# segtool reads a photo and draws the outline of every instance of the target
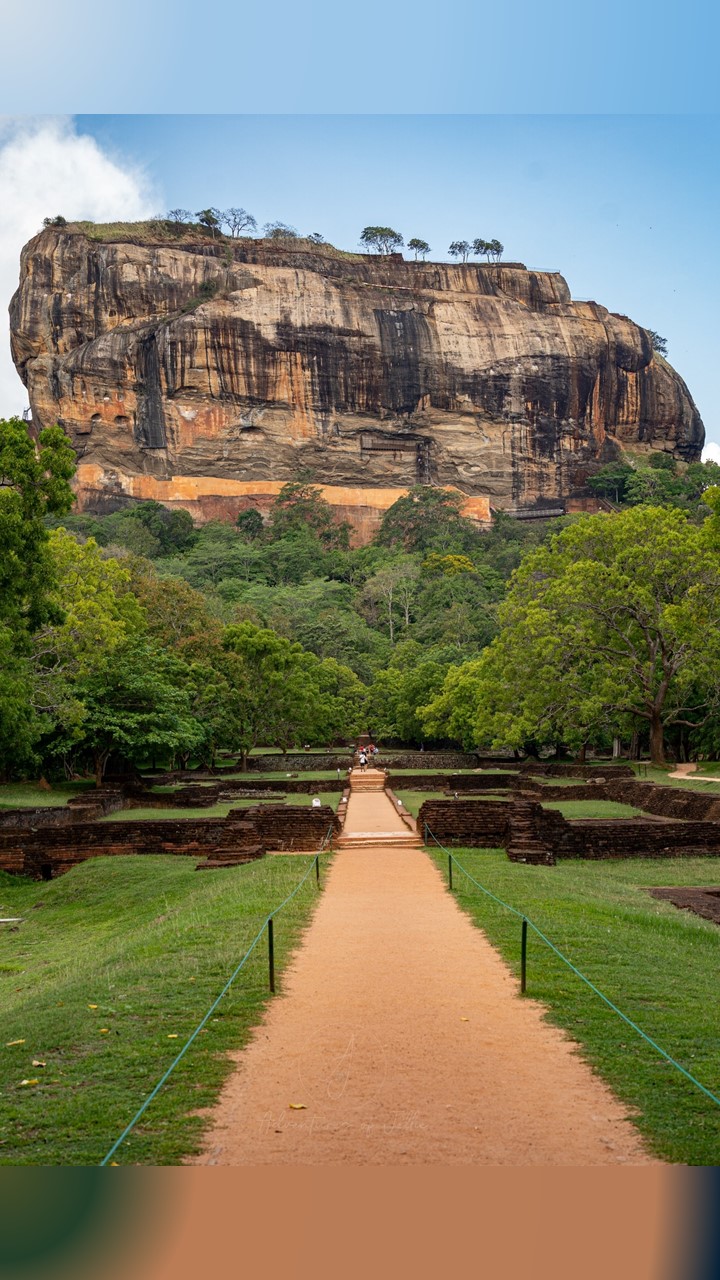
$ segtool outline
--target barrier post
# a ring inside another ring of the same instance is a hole
[[[316,883],[319,889],[320,883],[319,852],[315,859],[315,869]]]
[[[268,952],[269,974],[269,987],[271,992],[275,993],[275,974],[274,951],[274,929],[272,916],[270,917],[267,924],[268,932]]]
[[[448,854],[448,872],[449,888],[452,892],[453,886],[452,861],[452,854]]]
[[[527,945],[527,933],[528,923],[525,917],[522,921],[521,938],[521,976],[520,989],[522,995],[526,992]]]

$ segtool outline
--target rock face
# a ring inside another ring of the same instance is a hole
[[[687,462],[699,458],[705,432],[682,378],[653,350],[645,329],[593,302],[573,302],[563,277],[511,265],[418,263],[273,242],[154,236],[103,240],[71,227],[41,232],[22,251],[20,286],[11,303],[12,355],[28,390],[35,424],[62,423],[78,452],[77,486],[82,507],[107,510],[131,498],[153,497],[186,507],[199,517],[234,517],[244,506],[266,506],[284,482],[305,474],[366,537],[388,505],[411,484],[455,486],[467,496],[469,513],[486,520],[490,504],[516,511],[561,509],[583,496],[587,475],[624,449],[668,451]]]

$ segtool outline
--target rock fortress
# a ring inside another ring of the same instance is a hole
[[[458,264],[404,261],[400,255],[361,255],[300,241],[211,238],[192,228],[153,223],[106,227],[82,224],[48,228],[31,240],[22,252],[20,283],[10,307],[13,358],[29,394],[34,429],[60,422],[77,452],[78,509],[107,513],[134,500],[151,499],[187,509],[197,521],[234,519],[249,506],[266,512],[284,483],[301,477],[313,482],[363,543],[376,531],[385,510],[411,486],[425,483],[453,488],[464,494],[466,514],[486,523],[495,508],[526,517],[594,507],[586,486],[588,476],[626,450],[638,457],[662,450],[687,463],[699,459],[704,439],[703,424],[684,381],[654,348],[648,330],[596,302],[573,300],[563,276],[514,263]]]

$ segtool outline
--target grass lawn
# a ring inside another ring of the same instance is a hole
[[[646,816],[643,811],[630,805],[619,802],[600,800],[571,800],[567,801],[547,801],[542,804],[542,808],[558,810],[565,819],[599,819],[630,818],[638,816]]]
[[[462,774],[479,774],[485,771],[477,769],[432,768],[424,769],[421,767],[397,769],[393,767],[392,762],[382,757],[382,754],[378,764],[381,769],[387,767],[392,777],[413,776],[421,775],[424,773],[430,776],[436,776],[439,774],[445,776],[456,776]]]
[[[545,786],[553,787],[558,786],[567,786],[572,787],[586,784],[589,780],[579,777],[550,777],[546,775],[532,775],[531,780],[535,783]]]
[[[285,782],[288,778],[295,777],[308,781],[338,781],[338,770],[316,770],[294,769],[296,770],[266,772],[253,770],[244,773],[239,772],[223,775],[221,781],[247,782],[250,786],[254,780],[272,780]],[[340,781],[345,780],[346,770],[340,769]]]
[[[720,961],[720,928],[651,897],[642,886],[720,884],[720,858],[595,862],[565,861],[553,868],[511,865],[503,851],[455,850],[456,857],[480,883],[530,918],[597,987],[666,1051],[715,1094],[720,1097],[720,1025],[716,977]],[[703,1165],[720,1165],[720,1108],[670,1065],[578,979],[531,930],[528,936],[528,994],[548,1005],[550,1021],[567,1030],[595,1069],[636,1113],[636,1123],[653,1151],[667,1161]],[[520,921],[472,886],[456,867],[453,875],[458,899],[519,975]],[[434,849],[438,864],[446,872],[448,855]]]
[[[0,915],[24,917],[17,933],[0,925],[0,1002],[3,1012],[0,1046],[0,1164],[98,1165],[216,998],[268,915],[299,883],[313,856],[307,858],[275,856],[228,870],[198,873],[192,858],[158,856],[91,859],[56,880],[43,884],[0,873]],[[267,1000],[267,943],[264,937],[217,1010],[114,1159],[123,1164],[173,1164],[196,1150],[204,1124],[196,1109],[213,1106],[223,1081],[233,1068],[225,1053],[244,1045]],[[302,889],[275,920],[276,966],[280,975],[318,896],[312,871]]]
[[[710,781],[693,781],[693,775],[683,778],[674,778],[669,775],[669,769],[676,767],[670,765],[668,769],[641,763],[631,762],[639,780],[643,781],[647,780],[663,785],[720,794],[720,787],[717,783]],[[699,772],[705,773],[704,767],[700,767]]]
[[[52,789],[48,791],[39,787],[37,782],[8,783],[0,785],[0,809],[5,809],[64,806],[71,797],[94,788],[94,780],[85,782],[73,782],[52,784]]]
[[[132,809],[117,810],[100,818],[99,822],[138,821],[155,821],[169,819],[195,820],[213,817],[226,817],[231,809],[256,807],[262,804],[285,804],[309,807],[314,797],[307,794],[293,793],[285,795],[277,799],[264,799],[265,793],[259,793],[254,797],[241,797],[229,802],[220,803],[212,806],[175,808],[171,807],[140,807]],[[339,798],[338,792],[332,793],[319,793],[318,797],[323,805],[336,808]]]
[[[392,787],[395,797],[402,800],[404,808],[414,816],[417,817],[421,805],[427,800],[448,800],[453,798],[445,792],[431,791],[410,791]],[[466,796],[459,792],[459,800],[469,801],[484,801],[506,803],[509,798],[506,794],[483,793],[479,795]]]
[[[420,806],[427,800],[445,799],[449,798],[440,792],[429,792],[409,791],[393,788],[396,798],[402,801],[403,807],[413,816],[417,818]]]

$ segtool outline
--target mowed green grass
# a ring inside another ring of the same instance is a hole
[[[94,781],[85,782],[55,783],[50,791],[41,788],[37,782],[8,783],[0,785],[0,810],[5,809],[64,806],[69,799],[93,788]]]
[[[620,802],[599,800],[571,800],[567,801],[542,801],[543,808],[558,810],[565,819],[605,819],[643,817],[643,811],[635,807]]]
[[[300,882],[314,855],[306,857],[275,856],[231,869],[197,873],[194,858],[152,856],[91,859],[53,882],[38,883],[0,873],[0,916],[23,916],[17,933],[0,925],[0,1006],[3,1010],[0,1046],[0,1164],[98,1165],[214,1001],[266,918]],[[223,1080],[233,1068],[226,1052],[244,1045],[268,998],[267,944],[265,935],[208,1023],[114,1159],[120,1163],[171,1164],[197,1150],[204,1123],[196,1110],[213,1105]],[[318,897],[313,870],[300,891],[274,921],[279,991],[284,967]]]
[[[720,858],[598,862],[564,861],[553,868],[525,867],[510,863],[502,851],[456,850],[454,855],[482,885],[527,916],[620,1009],[715,1095],[720,1097],[720,1008],[717,998],[717,975],[720,964],[720,928],[696,916],[651,898],[646,886],[675,885],[720,886]],[[664,1059],[582,982],[532,931],[528,935],[528,995],[546,1004],[550,1021],[565,1029],[580,1046],[582,1053],[632,1111],[650,1150],[666,1161],[702,1165],[720,1164],[720,1108]],[[456,897],[519,976],[521,920],[482,894],[454,867]],[[447,853],[433,850],[439,866],[447,873]]]
[[[659,784],[673,787],[707,792],[720,795],[720,785],[712,781],[695,781],[692,774],[685,777],[671,777],[670,773],[676,766],[670,766],[666,769],[648,764],[631,762],[639,781],[651,781]],[[705,766],[701,765],[698,770],[701,774],[706,772]],[[714,769],[710,768],[709,772],[713,773]]]
[[[196,820],[211,817],[225,817],[232,809],[257,807],[263,804],[283,804],[311,807],[313,798],[320,798],[321,804],[336,808],[340,793],[320,793],[316,796],[300,793],[290,793],[276,799],[266,799],[264,792],[252,797],[242,797],[212,806],[175,808],[171,807],[145,807],[117,810],[98,819],[103,823],[123,821]]]
[[[426,800],[448,800],[452,798],[452,793],[433,791],[412,791],[393,787],[394,795],[402,801],[403,805],[413,816],[417,817],[421,806]],[[503,803],[508,801],[509,797],[503,794],[487,793],[472,796],[459,793],[459,799],[467,802],[478,801],[498,802]]]
[[[412,816],[417,817],[421,805],[427,800],[444,799],[448,798],[445,794],[438,792],[420,791],[409,791],[393,788],[393,792],[397,799],[401,800],[404,807]]]
[[[272,780],[284,782],[293,777],[307,781],[338,781],[338,770],[313,770],[298,769],[285,772],[278,771],[266,772],[254,770],[243,773],[239,772],[223,775],[222,781],[246,782],[250,787],[254,780]],[[340,768],[340,781],[345,779],[347,771]]]

